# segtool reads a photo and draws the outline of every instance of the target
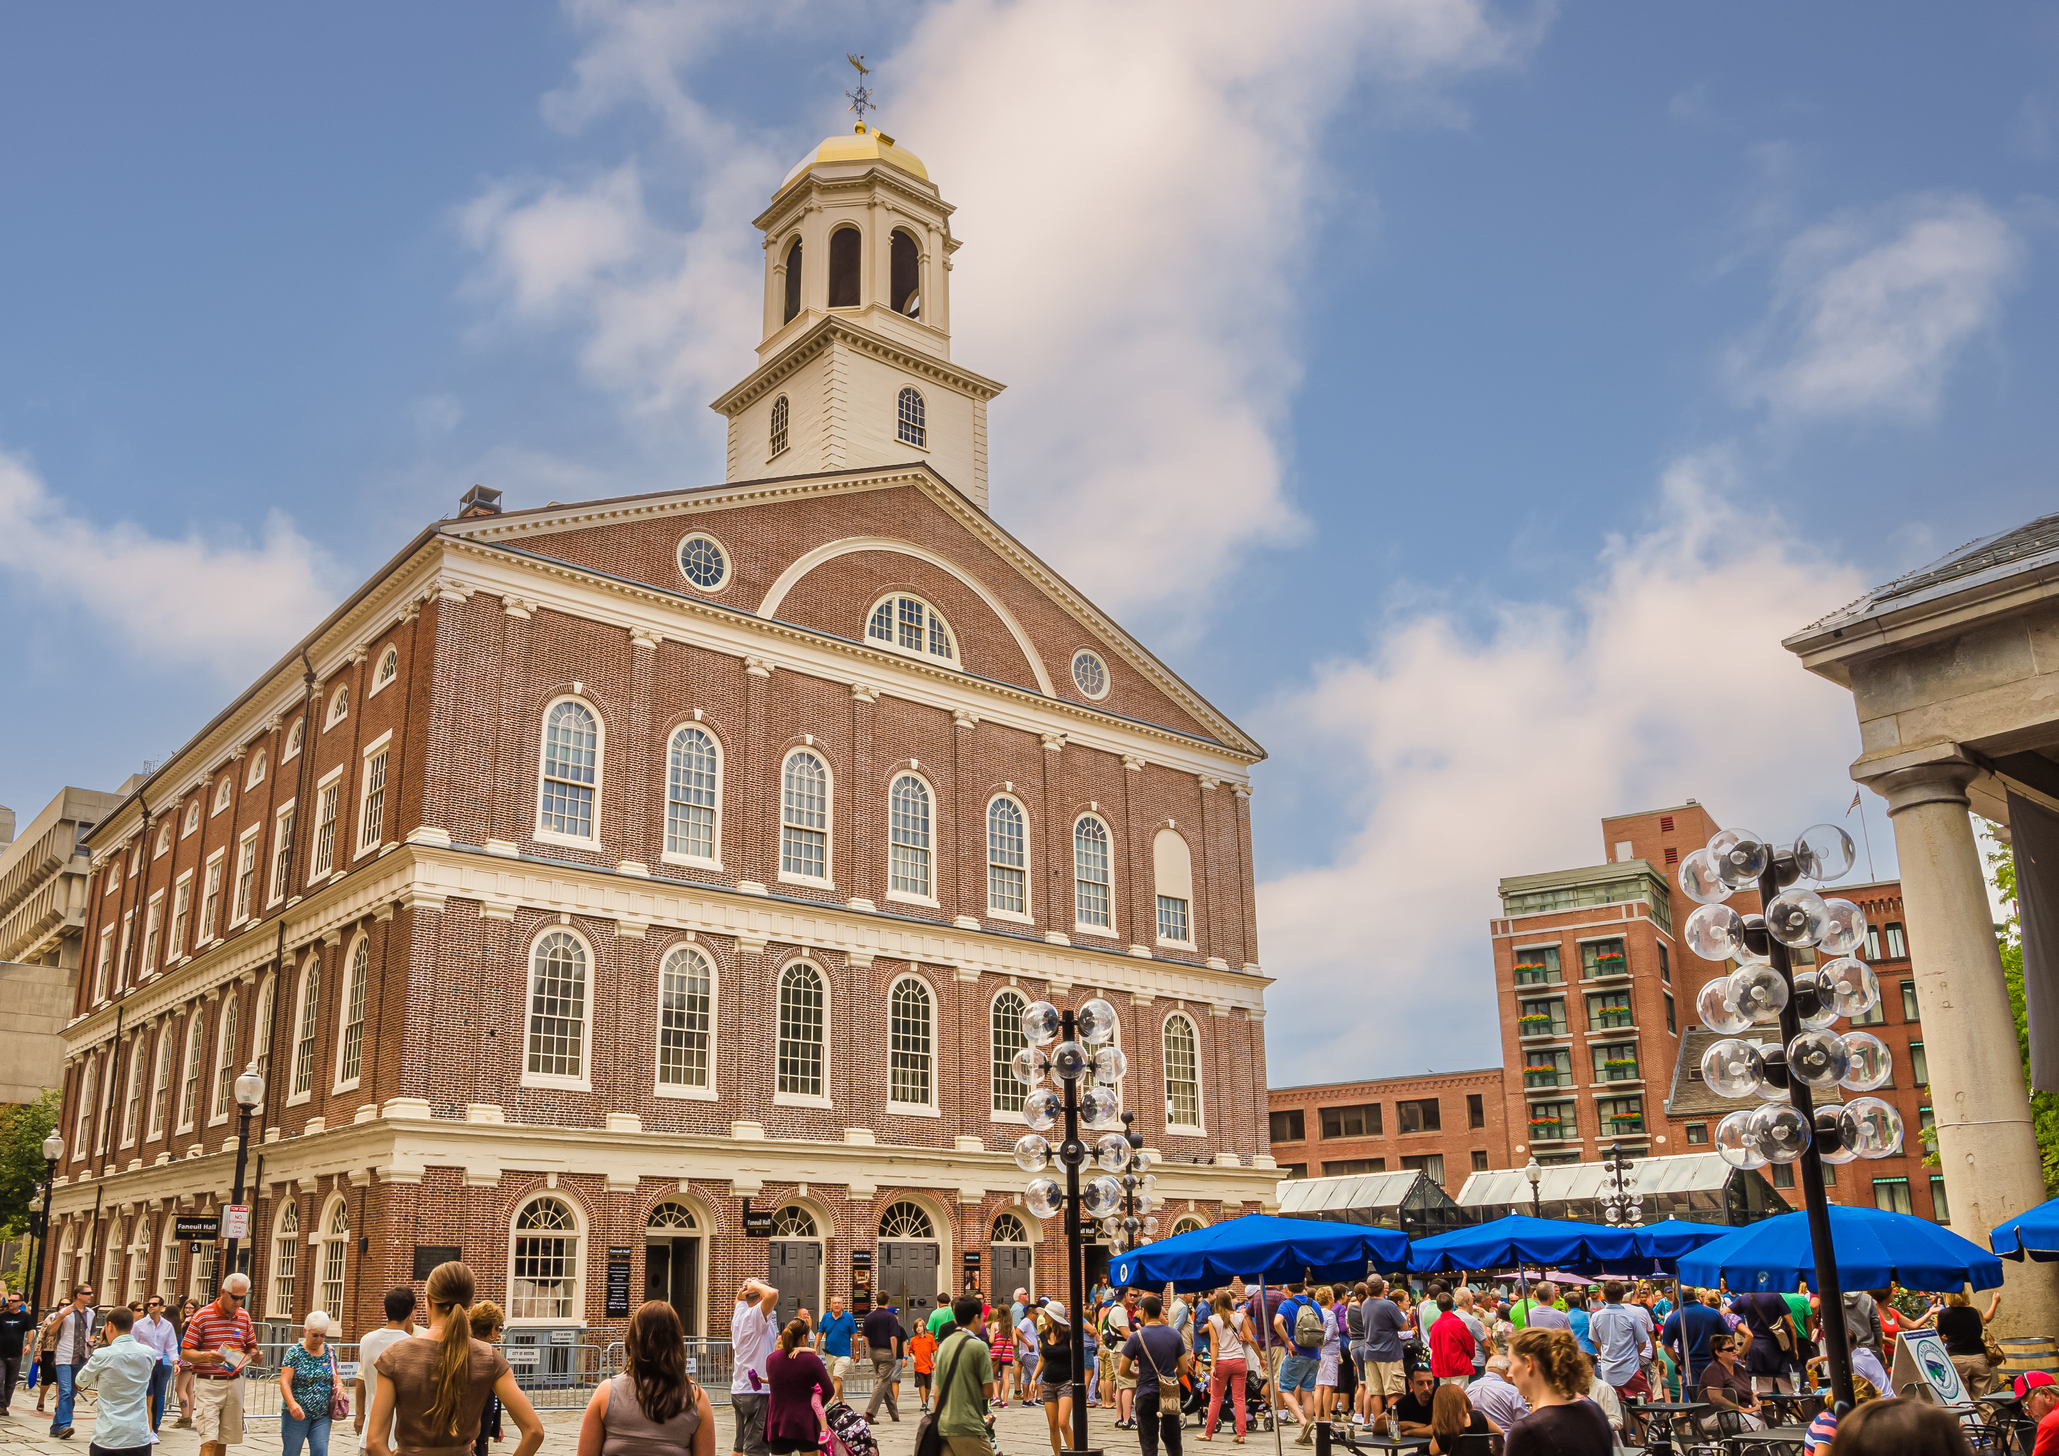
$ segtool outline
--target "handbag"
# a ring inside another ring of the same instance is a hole
[[[936,1382],[933,1408],[921,1417],[914,1434],[914,1456],[943,1456],[943,1440],[938,1425],[952,1375],[971,1336],[953,1353],[951,1362],[939,1374]]]
[[[343,1388],[336,1373],[333,1347],[326,1351],[327,1365],[331,1378],[331,1393],[327,1417],[333,1421],[348,1420],[352,1414],[348,1392]]]

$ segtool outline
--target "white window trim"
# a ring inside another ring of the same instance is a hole
[[[715,747],[715,795],[713,837],[715,856],[710,858],[661,849],[660,862],[679,866],[723,871],[724,798],[726,787],[726,753],[720,736],[702,720],[690,719],[675,725],[664,737],[665,753],[661,794],[668,819],[670,801],[670,759],[674,742],[684,730],[695,729],[704,734]],[[662,845],[665,831],[661,826],[660,839]]]
[[[308,1234],[306,1242],[314,1251],[309,1272],[308,1303],[310,1309],[321,1307],[313,1301],[319,1298],[324,1279],[325,1259],[328,1244],[339,1242],[344,1245],[343,1281],[347,1288],[350,1277],[349,1263],[353,1230],[347,1226],[341,1235],[331,1234],[330,1229],[333,1214],[338,1204],[342,1204],[347,1225],[349,1217],[348,1197],[339,1190],[323,1200],[313,1228]],[[300,1302],[300,1289],[296,1283],[296,1302]]]
[[[802,955],[779,967],[774,979],[774,1004],[772,1009],[774,1105],[832,1109],[835,1104],[827,1089],[833,1085],[834,1064],[832,1059],[834,996],[832,981],[825,967],[817,960]],[[781,984],[788,970],[797,965],[806,965],[814,971],[822,988],[823,1002],[822,1033],[822,1084],[825,1089],[823,1094],[806,1094],[778,1091],[779,996]]]
[[[189,956],[188,943],[199,909],[190,891],[194,881],[194,871],[190,868],[175,879],[171,888],[170,915],[166,930],[167,937],[164,948],[168,952],[176,949],[176,955],[167,954],[160,964],[171,966],[182,962]],[[185,915],[185,925],[181,925],[178,907],[179,891],[183,886],[189,890]],[[178,944],[174,948],[171,937],[174,931],[178,932]]]
[[[230,929],[259,919],[259,889],[263,871],[261,834],[263,825],[250,826],[237,840],[237,869],[225,888],[229,901],[230,918],[225,923]],[[236,914],[236,903],[242,871],[243,852],[248,847],[252,858],[252,886],[249,905],[243,914]]]
[[[174,1086],[176,1133],[189,1133],[194,1129],[198,1120],[199,1108],[205,1089],[199,1082],[195,1083],[193,1105],[182,1106],[187,1077],[181,1075]],[[182,1065],[192,1062],[202,1049],[194,1045],[194,1032],[197,1027],[204,1032],[205,1026],[204,1016],[205,1002],[195,1002],[191,1007],[188,1024],[182,1028]],[[189,1071],[198,1071],[193,1068],[184,1068]]]
[[[1169,1079],[1166,1075],[1166,1036],[1172,1022],[1177,1019],[1185,1022],[1193,1035],[1195,1059],[1194,1078],[1197,1117],[1201,1120],[1195,1124],[1174,1124],[1168,1115],[1165,1128],[1167,1135],[1186,1136],[1206,1136],[1206,1105],[1201,1032],[1197,1020],[1182,1011],[1176,1010],[1167,1015],[1160,1023],[1161,1086],[1169,1094]]]
[[[213,1038],[214,1052],[208,1064],[211,1070],[210,1083],[218,1082],[224,1056],[233,1057],[234,1048],[224,1046],[229,1026],[231,1008],[236,1008],[240,1019],[240,1010],[235,999],[236,986],[232,983],[223,988],[222,1011],[217,1015],[215,1032]],[[211,1104],[208,1126],[225,1125],[229,1119],[229,1106],[233,1104],[234,1095],[232,1074],[229,1098],[218,1098],[213,1084],[206,1088]]]
[[[867,647],[930,663],[944,663],[954,667],[962,667],[959,636],[956,629],[951,627],[948,615],[938,611],[928,599],[913,591],[891,591],[874,600],[867,608],[861,621],[861,641]],[[941,657],[927,650],[928,626],[925,618],[924,645],[918,649],[905,648],[899,643],[898,616],[895,612],[896,630],[891,639],[883,640],[870,635],[870,626],[874,616],[883,604],[896,603],[903,598],[917,602],[930,614],[942,621],[951,644],[951,654]]]
[[[895,391],[895,403],[892,409],[894,448],[913,448],[927,455],[931,449],[928,440],[932,430],[928,423],[928,401],[925,392],[911,384],[905,384]],[[909,441],[901,437],[899,409],[901,393],[911,389],[916,395],[922,410],[922,443]]]
[[[264,781],[267,767],[267,754],[265,749],[261,747],[253,752],[245,783],[246,790],[256,787]]]
[[[592,700],[577,694],[561,694],[544,704],[538,720],[536,796],[531,821],[532,836],[537,842],[589,850],[601,850],[601,831],[604,802],[607,730],[604,717]],[[544,764],[546,758],[550,715],[558,705],[575,701],[591,715],[595,728],[595,771],[591,820],[593,835],[584,837],[543,829]]]
[[[102,927],[96,945],[94,955],[92,1004],[98,1006],[106,1004],[114,989],[112,985],[114,958],[114,942],[115,928],[111,923]]]
[[[129,1082],[125,1087],[119,1114],[121,1135],[118,1148],[135,1147],[143,1137],[146,1127],[149,1109],[146,1101],[149,1090],[141,1075],[147,1071],[149,1044],[146,1033],[140,1033],[131,1038],[131,1048],[126,1059],[129,1071]],[[132,1107],[135,1114],[133,1126],[128,1117]]]
[[[926,775],[915,769],[896,769],[889,777],[885,845],[887,857],[885,883],[891,887],[893,873],[892,802],[893,789],[902,778],[911,778],[921,785],[928,798],[928,881],[932,891],[927,895],[889,888],[885,892],[886,900],[932,908],[942,908],[935,892],[939,883],[939,844],[943,838],[940,826],[939,799],[935,786]]]
[[[163,935],[167,928],[164,912],[167,907],[167,890],[159,889],[146,900],[143,944],[139,954],[143,959],[138,968],[138,983],[153,977],[157,974],[158,967],[149,963],[151,956],[155,954],[161,966],[164,947]],[[156,932],[156,945],[152,946],[153,928]]]
[[[809,744],[789,749],[780,762],[778,783],[780,840],[774,851],[781,866],[777,873],[777,882],[834,890],[836,817],[835,796],[835,772],[826,755]],[[811,755],[822,765],[824,772],[824,876],[819,878],[791,873],[784,868],[783,840],[786,827],[784,820],[784,783],[788,765],[794,756],[803,753]]]
[[[791,448],[792,430],[792,410],[790,397],[783,393],[775,397],[772,406],[768,408],[767,464],[785,453]],[[783,401],[788,404],[787,428],[776,433],[780,441],[776,449],[771,448],[775,435],[772,427],[778,404]]]
[[[298,1049],[306,1028],[306,1018],[308,1011],[306,989],[308,975],[320,973],[319,955],[310,954],[302,966],[293,987],[292,1027],[286,1046],[286,1061],[283,1068],[275,1057],[272,1064],[274,1070],[283,1074],[289,1092],[283,1105],[290,1107],[309,1103],[319,1082],[318,1075],[311,1077],[308,1091],[293,1092],[293,1083],[297,1073]],[[320,1005],[318,1000],[315,1009],[318,1015]]]
[[[580,1091],[592,1091],[592,1039],[596,1008],[597,959],[592,943],[586,935],[575,927],[557,923],[547,923],[539,928],[529,941],[524,953],[524,995],[520,1010],[520,1086]],[[535,987],[537,946],[544,937],[553,933],[567,933],[580,944],[585,954],[585,990],[581,1023],[581,1076],[575,1078],[556,1074],[533,1073],[528,1070],[530,1025]]]
[[[315,867],[321,832],[320,813],[324,791],[332,784],[338,785],[338,801],[335,828],[336,839],[341,839],[348,831],[340,794],[344,765],[339,765],[317,780],[312,799],[318,817],[309,824],[310,852],[307,863],[305,886],[312,889],[320,880],[341,871],[343,857],[336,853],[336,840],[332,838],[329,865],[318,877]]]
[[[201,879],[196,914],[195,933],[206,930],[207,940],[198,942],[196,947],[216,944],[222,939],[223,917],[225,912],[233,909],[233,905],[228,903],[234,891],[228,880],[227,845],[211,853],[203,863],[202,870],[209,873],[219,866],[221,873],[215,910],[215,924],[202,926],[199,921],[206,913],[207,880],[204,874]]]
[[[281,830],[287,816],[295,811],[297,800],[290,799],[274,811],[271,827],[271,841],[272,857],[270,863],[260,866],[260,873],[264,878],[267,908],[278,905],[287,898],[292,886],[278,875],[278,863],[281,856],[291,857],[291,844],[281,842]]]
[[[170,1081],[171,1069],[169,1065],[171,1019],[166,1017],[156,1028],[157,1046],[152,1062],[150,1089],[150,1106],[145,1118],[148,1125],[143,1141],[147,1143],[163,1140],[171,1123],[173,1087]],[[165,1079],[165,1114],[160,1119],[156,1106],[156,1094],[160,1075]]]
[[[367,700],[378,695],[382,691],[399,681],[398,666],[398,650],[396,645],[388,644],[377,660],[371,675],[371,684],[366,695]],[[389,657],[395,664],[395,674],[389,678],[384,675],[384,666]]]
[[[983,808],[980,825],[982,849],[982,894],[985,918],[1010,923],[1034,926],[1034,858],[1032,852],[1033,833],[1029,811],[1020,798],[1011,792],[1001,792],[991,796]],[[1025,912],[1004,911],[994,906],[991,896],[991,868],[990,818],[994,804],[1003,800],[1012,804],[1022,816],[1024,863],[1022,867]]]
[[[381,799],[381,837],[370,844],[365,845],[366,814],[371,788],[370,768],[373,759],[390,745],[393,735],[390,729],[361,750],[357,810],[354,817],[352,862],[377,853],[384,847],[383,822],[387,800]],[[381,790],[389,791],[393,788],[390,757],[388,771]]]
[[[332,1095],[356,1089],[361,1085],[364,1047],[363,1030],[369,1026],[369,1011],[365,1023],[361,1024],[359,1075],[345,1079],[342,1074],[352,984],[357,977],[356,957],[359,947],[365,947],[367,954],[364,976],[368,982],[371,972],[369,954],[369,936],[361,930],[350,942],[345,954],[338,963],[342,970],[339,987],[337,1029]]]
[[[168,819],[161,823],[151,858],[161,857],[168,853],[170,848],[173,829],[173,823]]]
[[[1002,996],[1011,994],[1021,1000],[1026,1010],[1032,999],[1023,987],[1003,986],[995,989],[986,1009],[985,1059],[990,1077],[994,1050],[992,1025],[995,1005]],[[994,1108],[992,1086],[988,1085],[985,1097],[990,1123],[1026,1126],[1026,1113],[1022,1110],[1002,1110]],[[1025,1094],[1032,1090],[1024,1087]]]
[[[350,711],[349,700],[349,683],[339,684],[331,695],[324,713],[322,728],[324,734],[348,719]]]
[[[285,728],[285,746],[282,752],[282,763],[289,762],[299,755],[304,745],[304,718],[296,720]]]
[[[506,1291],[509,1309],[513,1304],[517,1227],[525,1211],[536,1202],[547,1198],[560,1203],[571,1212],[576,1246],[568,1267],[572,1269],[571,1320],[583,1322],[587,1284],[586,1265],[589,1252],[589,1230],[585,1210],[580,1201],[567,1188],[560,1188],[537,1191],[521,1199],[510,1215],[507,1226]],[[510,1328],[566,1325],[566,1318],[529,1316],[517,1318],[510,1314],[507,1321]]]
[[[1095,649],[1083,647],[1075,650],[1068,661],[1068,679],[1074,689],[1090,701],[1098,703],[1105,700],[1112,691],[1113,679],[1105,657]],[[1101,666],[1103,685],[1100,693],[1089,693],[1078,683],[1077,664],[1081,657],[1091,657]]]
[[[1090,811],[1075,815],[1071,828],[1073,839],[1071,845],[1074,917],[1074,933],[1120,943],[1119,909],[1121,902],[1118,894],[1116,839],[1106,817],[1098,811]],[[1091,925],[1078,920],[1078,869],[1077,831],[1080,823],[1091,818],[1102,828],[1108,847],[1108,884],[1110,925],[1106,926]],[[1153,922],[1155,926],[1155,906]]]
[[[201,810],[201,799],[195,798],[182,805],[182,811],[180,838],[188,837],[199,829],[202,817]]]
[[[1197,949],[1197,942],[1191,939],[1185,940],[1178,940],[1154,934],[1154,943],[1158,946],[1191,951]],[[1194,901],[1186,898],[1188,928],[1191,936],[1196,918]],[[1156,921],[1156,896],[1153,897],[1154,925]]]
[[[675,545],[673,556],[674,567],[681,571],[682,578],[694,593],[718,594],[726,589],[735,579],[735,567],[732,554],[722,542],[707,531],[697,529],[684,534]],[[722,573],[715,585],[703,586],[686,576],[681,557],[687,544],[695,539],[705,539],[714,546],[723,563]]]
[[[234,794],[234,774],[226,774],[216,783],[213,793],[211,806],[208,812],[210,818],[228,809],[233,802]]]
[[[657,1053],[662,1026],[653,1025],[653,1094],[657,1097],[676,1100],[709,1101],[719,1100],[720,969],[706,948],[696,942],[681,940],[667,945],[659,958],[658,994],[662,1002],[664,965],[679,949],[686,948],[698,953],[708,970],[709,988],[709,1079],[706,1088],[668,1084],[657,1081]]]
[[[888,1030],[888,1099],[885,1105],[888,1114],[926,1117],[940,1117],[939,1096],[939,998],[936,987],[925,977],[912,971],[895,976],[887,990]],[[891,1058],[892,1000],[894,992],[903,982],[913,982],[923,989],[928,998],[929,1044],[929,1101],[922,1103],[910,1103],[893,1100],[891,1094]],[[825,1087],[827,1083],[828,1064],[825,1058]]]

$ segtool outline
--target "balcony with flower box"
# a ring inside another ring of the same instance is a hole
[[[1519,987],[1553,984],[1563,984],[1563,975],[1558,965],[1541,961],[1518,961],[1512,967],[1515,984]]]
[[[1517,1021],[1519,1043],[1529,1044],[1569,1036],[1568,1023],[1563,1019],[1544,1014],[1532,1013],[1518,1016]]]
[[[1568,1088],[1574,1084],[1570,1069],[1552,1065],[1535,1066],[1525,1065],[1523,1069],[1525,1093],[1542,1090]]]
[[[1636,1056],[1604,1058],[1595,1068],[1599,1082],[1612,1084],[1625,1083],[1642,1084],[1641,1070]]]

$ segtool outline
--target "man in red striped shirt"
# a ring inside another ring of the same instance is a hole
[[[259,1349],[253,1322],[245,1307],[250,1282],[245,1273],[233,1272],[221,1281],[219,1297],[190,1318],[183,1333],[181,1355],[195,1369],[195,1422],[201,1442],[201,1456],[226,1456],[226,1445],[244,1441],[242,1369]]]

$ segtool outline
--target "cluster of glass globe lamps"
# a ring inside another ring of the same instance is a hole
[[[1738,967],[1703,987],[1697,1003],[1701,1024],[1724,1036],[1705,1051],[1700,1065],[1707,1088],[1726,1099],[1757,1098],[1759,1105],[1731,1112],[1717,1126],[1713,1144],[1728,1163],[1744,1169],[1794,1162],[1814,1143],[1822,1163],[1889,1157],[1901,1149],[1902,1117],[1889,1102],[1871,1095],[1814,1107],[1813,1120],[1791,1104],[1788,1089],[1797,1084],[1815,1093],[1869,1093],[1888,1084],[1893,1070],[1889,1048],[1864,1030],[1835,1031],[1838,1018],[1864,1016],[1879,1004],[1876,974],[1854,954],[1865,943],[1866,925],[1861,908],[1846,899],[1826,898],[1799,882],[1835,882],[1851,869],[1855,851],[1849,836],[1832,824],[1808,828],[1790,848],[1774,846],[1749,830],[1725,829],[1681,861],[1677,882],[1698,906],[1684,924],[1683,938],[1696,955]],[[1768,938],[1792,950],[1813,948],[1833,957],[1819,966],[1785,975],[1770,962]],[[1756,889],[1769,869],[1779,890],[1761,915],[1742,915],[1725,902],[1737,891]],[[1792,999],[1801,1031],[1781,1045],[1779,1025]],[[1758,1028],[1771,1028],[1774,1042],[1752,1039]]]
[[[1156,1236],[1160,1221],[1149,1215],[1164,1202],[1157,1194],[1151,1154],[1137,1145],[1142,1139],[1118,1130],[1124,1119],[1117,1084],[1126,1073],[1127,1060],[1120,1048],[1109,1044],[1118,1023],[1114,1006],[1099,997],[1082,1004],[1073,1015],[1076,1040],[1060,1041],[1062,1015],[1051,1003],[1039,1001],[1026,1008],[1020,1023],[1028,1045],[1013,1058],[1012,1074],[1029,1089],[1023,1111],[1030,1132],[1018,1139],[1012,1152],[1017,1166],[1034,1176],[1025,1189],[1025,1205],[1036,1218],[1051,1218],[1064,1211],[1067,1195],[1064,1183],[1045,1172],[1056,1162],[1078,1169],[1090,1159],[1102,1172],[1080,1187],[1080,1201],[1086,1222],[1096,1223],[1118,1253]],[[1044,1135],[1060,1125],[1067,1102],[1059,1087],[1040,1085],[1047,1075],[1062,1083],[1076,1083],[1091,1072],[1097,1084],[1076,1096],[1078,1128],[1101,1134],[1090,1146],[1076,1137],[1054,1146]]]

